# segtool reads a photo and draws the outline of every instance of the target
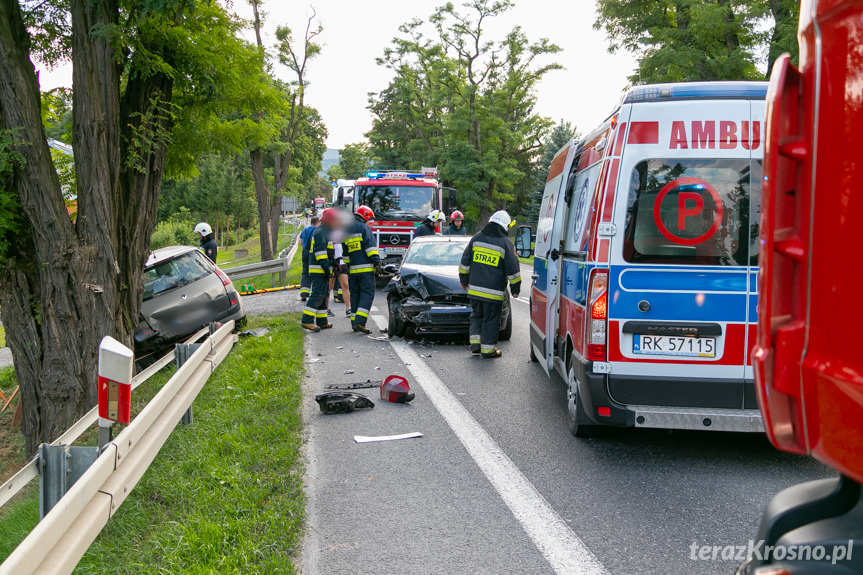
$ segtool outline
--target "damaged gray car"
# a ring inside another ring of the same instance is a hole
[[[467,335],[469,331],[471,304],[466,292],[459,284],[458,265],[471,237],[434,235],[417,238],[413,240],[398,270],[393,266],[387,266],[394,275],[385,288],[389,312],[388,335],[412,338],[419,334],[452,334]],[[508,341],[512,334],[512,319],[510,298],[507,292],[503,305],[499,338]]]
[[[213,322],[241,321],[245,316],[242,300],[227,275],[196,248],[188,246],[178,246],[159,249],[152,252],[144,268],[144,289],[140,321],[134,333],[135,354],[140,367],[148,364],[147,359]]]

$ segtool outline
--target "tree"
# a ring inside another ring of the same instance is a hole
[[[568,121],[560,120],[549,135],[542,148],[542,155],[533,178],[533,187],[530,192],[529,198],[522,213],[522,217],[527,224],[535,226],[537,222],[548,173],[552,162],[557,153],[572,140],[580,137],[579,130]]]
[[[347,144],[344,149],[340,150],[340,159],[338,165],[344,175],[343,178],[354,180],[363,176],[369,171],[380,165],[381,160],[367,142],[359,142],[361,143]]]
[[[323,30],[321,25],[313,26],[315,12],[308,18],[301,46],[295,46],[292,30],[285,26],[279,26],[276,31],[278,61],[293,72],[295,79],[282,87],[290,106],[289,116],[281,126],[278,137],[268,146],[256,146],[251,149],[250,156],[257,198],[262,260],[275,259],[280,221],[281,195],[286,190],[295,146],[307,120],[305,109],[306,73],[308,63],[320,53],[322,46],[315,41]],[[256,39],[261,54],[265,53],[261,37],[262,16],[260,12],[261,0],[249,0],[253,8]],[[268,178],[264,165],[264,155],[268,151],[272,156],[272,181]],[[255,116],[259,122],[271,121],[262,112]]]
[[[486,22],[507,12],[512,6],[511,0],[471,0],[463,13],[450,4],[438,8],[430,20],[434,34],[427,37],[423,23],[417,19],[400,26],[401,37],[395,38],[378,63],[393,70],[397,75],[386,89],[371,98],[370,107],[375,117],[369,137],[374,150],[384,163],[392,162],[398,167],[417,168],[421,165],[440,165],[442,178],[458,189],[459,205],[464,207],[469,217],[484,223],[495,209],[508,208],[508,202],[522,202],[531,186],[529,176],[551,122],[534,112],[537,85],[547,73],[561,68],[557,63],[541,63],[544,58],[561,50],[545,38],[532,43],[518,26],[500,40],[489,40],[486,33]]]
[[[753,52],[760,38],[756,32],[757,16],[751,9],[751,0],[635,0],[628,2],[613,0],[598,0],[595,28],[605,30],[609,39],[611,53],[622,48],[638,55],[638,68],[630,80],[634,84],[707,80],[738,80],[757,79],[761,77],[756,68]]]
[[[33,453],[40,442],[50,441],[96,403],[97,350],[102,336],[109,335],[130,346],[139,315],[143,268],[155,222],[157,200],[178,111],[176,99],[182,95],[189,106],[209,98],[220,99],[223,86],[233,82],[233,59],[242,59],[245,49],[236,37],[240,24],[217,4],[195,0],[92,2],[84,0],[32,4],[23,0],[0,0],[0,236],[0,305],[21,391],[24,433],[28,452]],[[78,215],[74,223],[67,214],[59,179],[47,146],[34,58],[50,64],[68,57],[73,64],[72,141],[75,157]]]
[[[774,61],[782,54],[786,52],[790,53],[794,64],[797,64],[799,55],[799,47],[797,39],[797,31],[799,20],[800,0],[766,0],[769,11],[774,23],[773,27],[770,33],[768,53],[768,63],[766,77],[770,77]]]

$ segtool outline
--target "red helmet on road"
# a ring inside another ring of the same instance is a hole
[[[322,213],[320,219],[321,224],[329,226],[333,226],[338,221],[339,215],[338,210],[334,208],[326,208]]]
[[[453,211],[450,217],[451,222],[457,220],[464,220],[464,216],[460,211],[456,210],[454,211]]]
[[[356,210],[356,214],[360,215],[366,222],[373,220],[375,217],[373,210],[367,206],[361,206]]]

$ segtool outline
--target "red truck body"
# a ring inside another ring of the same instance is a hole
[[[863,358],[856,330],[863,318],[860,296],[863,285],[863,266],[856,248],[863,226],[863,150],[860,139],[863,134],[863,1],[804,0],[801,7],[799,72],[785,56],[776,63],[767,99],[767,129],[761,225],[762,245],[759,282],[759,328],[754,360],[758,396],[768,436],[775,446],[786,451],[809,454],[858,482],[863,482]]]

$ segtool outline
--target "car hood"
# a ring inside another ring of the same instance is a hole
[[[437,266],[415,265],[403,265],[399,271],[399,275],[402,281],[412,288],[424,299],[436,296],[457,294],[463,296],[466,292],[461,288],[457,266]]]

